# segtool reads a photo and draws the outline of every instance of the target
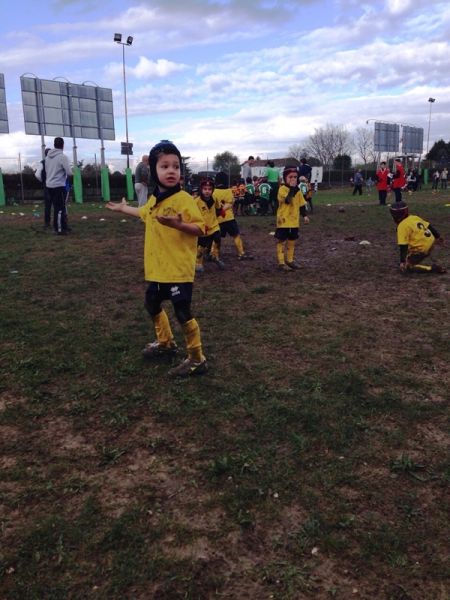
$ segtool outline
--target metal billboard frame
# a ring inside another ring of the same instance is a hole
[[[396,153],[399,151],[400,135],[400,128],[399,124],[380,122],[375,122],[374,133],[374,150],[377,152],[392,152]]]
[[[0,134],[9,134],[9,126],[7,109],[6,96],[5,85],[4,74],[0,73]]]
[[[420,128],[411,126],[403,125],[402,128],[402,152],[405,154],[415,154],[422,155],[423,151],[423,144],[424,132],[423,128]]]

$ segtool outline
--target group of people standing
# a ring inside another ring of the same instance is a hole
[[[437,169],[433,172],[432,179],[432,189],[436,192],[439,188],[442,190],[447,190],[448,174],[448,170],[445,166],[441,172]]]

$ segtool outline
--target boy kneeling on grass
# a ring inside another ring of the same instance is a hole
[[[404,200],[391,205],[390,210],[392,216],[397,225],[397,239],[400,251],[400,269],[402,272],[439,273],[445,273],[446,269],[438,264],[426,265],[419,264],[430,255],[435,244],[443,245],[444,241],[437,230],[428,222],[415,215],[409,215],[409,210]]]
[[[163,300],[171,300],[174,308],[175,314],[183,329],[188,356],[180,365],[170,370],[169,375],[182,377],[206,373],[207,363],[202,351],[199,325],[191,313],[191,302],[197,250],[197,237],[206,235],[205,224],[197,204],[191,196],[180,188],[180,176],[181,154],[175,145],[168,141],[162,141],[152,148],[149,154],[149,166],[152,179],[157,185],[145,205],[138,208],[128,206],[124,198],[121,203],[107,203],[106,208],[141,218],[145,225],[144,266],[146,280],[149,284],[145,296],[145,306],[153,321],[156,335],[156,341],[148,344],[143,351],[143,355],[148,358],[156,358],[166,355],[174,355],[178,349],[174,339],[167,314],[161,307]]]

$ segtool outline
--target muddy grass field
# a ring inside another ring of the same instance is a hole
[[[208,376],[174,382],[167,375],[171,362],[144,362],[139,351],[153,337],[143,305],[144,285],[142,274],[143,228],[138,220],[109,212],[99,204],[70,207],[71,234],[64,239],[42,231],[38,207],[8,207],[0,211],[1,298],[0,323],[0,598],[5,600],[130,599],[136,600],[281,599],[449,600],[448,526],[450,469],[448,428],[449,352],[449,275],[400,275],[394,225],[387,208],[377,206],[375,196],[358,199],[322,193],[308,226],[302,225],[296,255],[301,270],[290,273],[277,272],[273,217],[239,217],[244,243],[255,260],[239,262],[230,238],[224,240],[222,257],[228,268],[222,272],[209,262],[195,282],[193,312],[198,319],[210,368]],[[411,212],[428,220],[450,240],[450,197],[419,194],[411,200]],[[450,248],[436,248],[435,259],[450,267]],[[183,347],[182,335],[168,306],[178,343]]]

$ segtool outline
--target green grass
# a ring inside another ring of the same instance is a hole
[[[302,270],[288,275],[276,271],[273,217],[239,218],[245,245],[257,258],[240,264],[228,238],[221,251],[228,268],[222,273],[209,264],[195,283],[193,310],[199,321],[211,371],[205,378],[174,382],[167,375],[172,361],[144,362],[139,351],[153,335],[143,305],[142,256],[143,230],[138,220],[120,218],[97,205],[70,206],[71,235],[63,239],[41,232],[27,205],[21,218],[8,206],[0,216],[0,466],[0,597],[5,599],[152,598],[160,600],[227,598],[274,598],[286,600],[353,597],[356,588],[360,598],[444,598],[448,594],[447,537],[449,467],[446,424],[448,417],[448,276],[403,277],[399,272],[394,225],[387,209],[377,206],[376,195],[353,198],[348,190],[318,193],[310,225],[301,227],[296,255]],[[449,237],[449,197],[423,192],[409,199],[411,208]],[[178,343],[183,347],[181,331],[167,307]],[[435,255],[448,266],[450,250],[442,248]]]

